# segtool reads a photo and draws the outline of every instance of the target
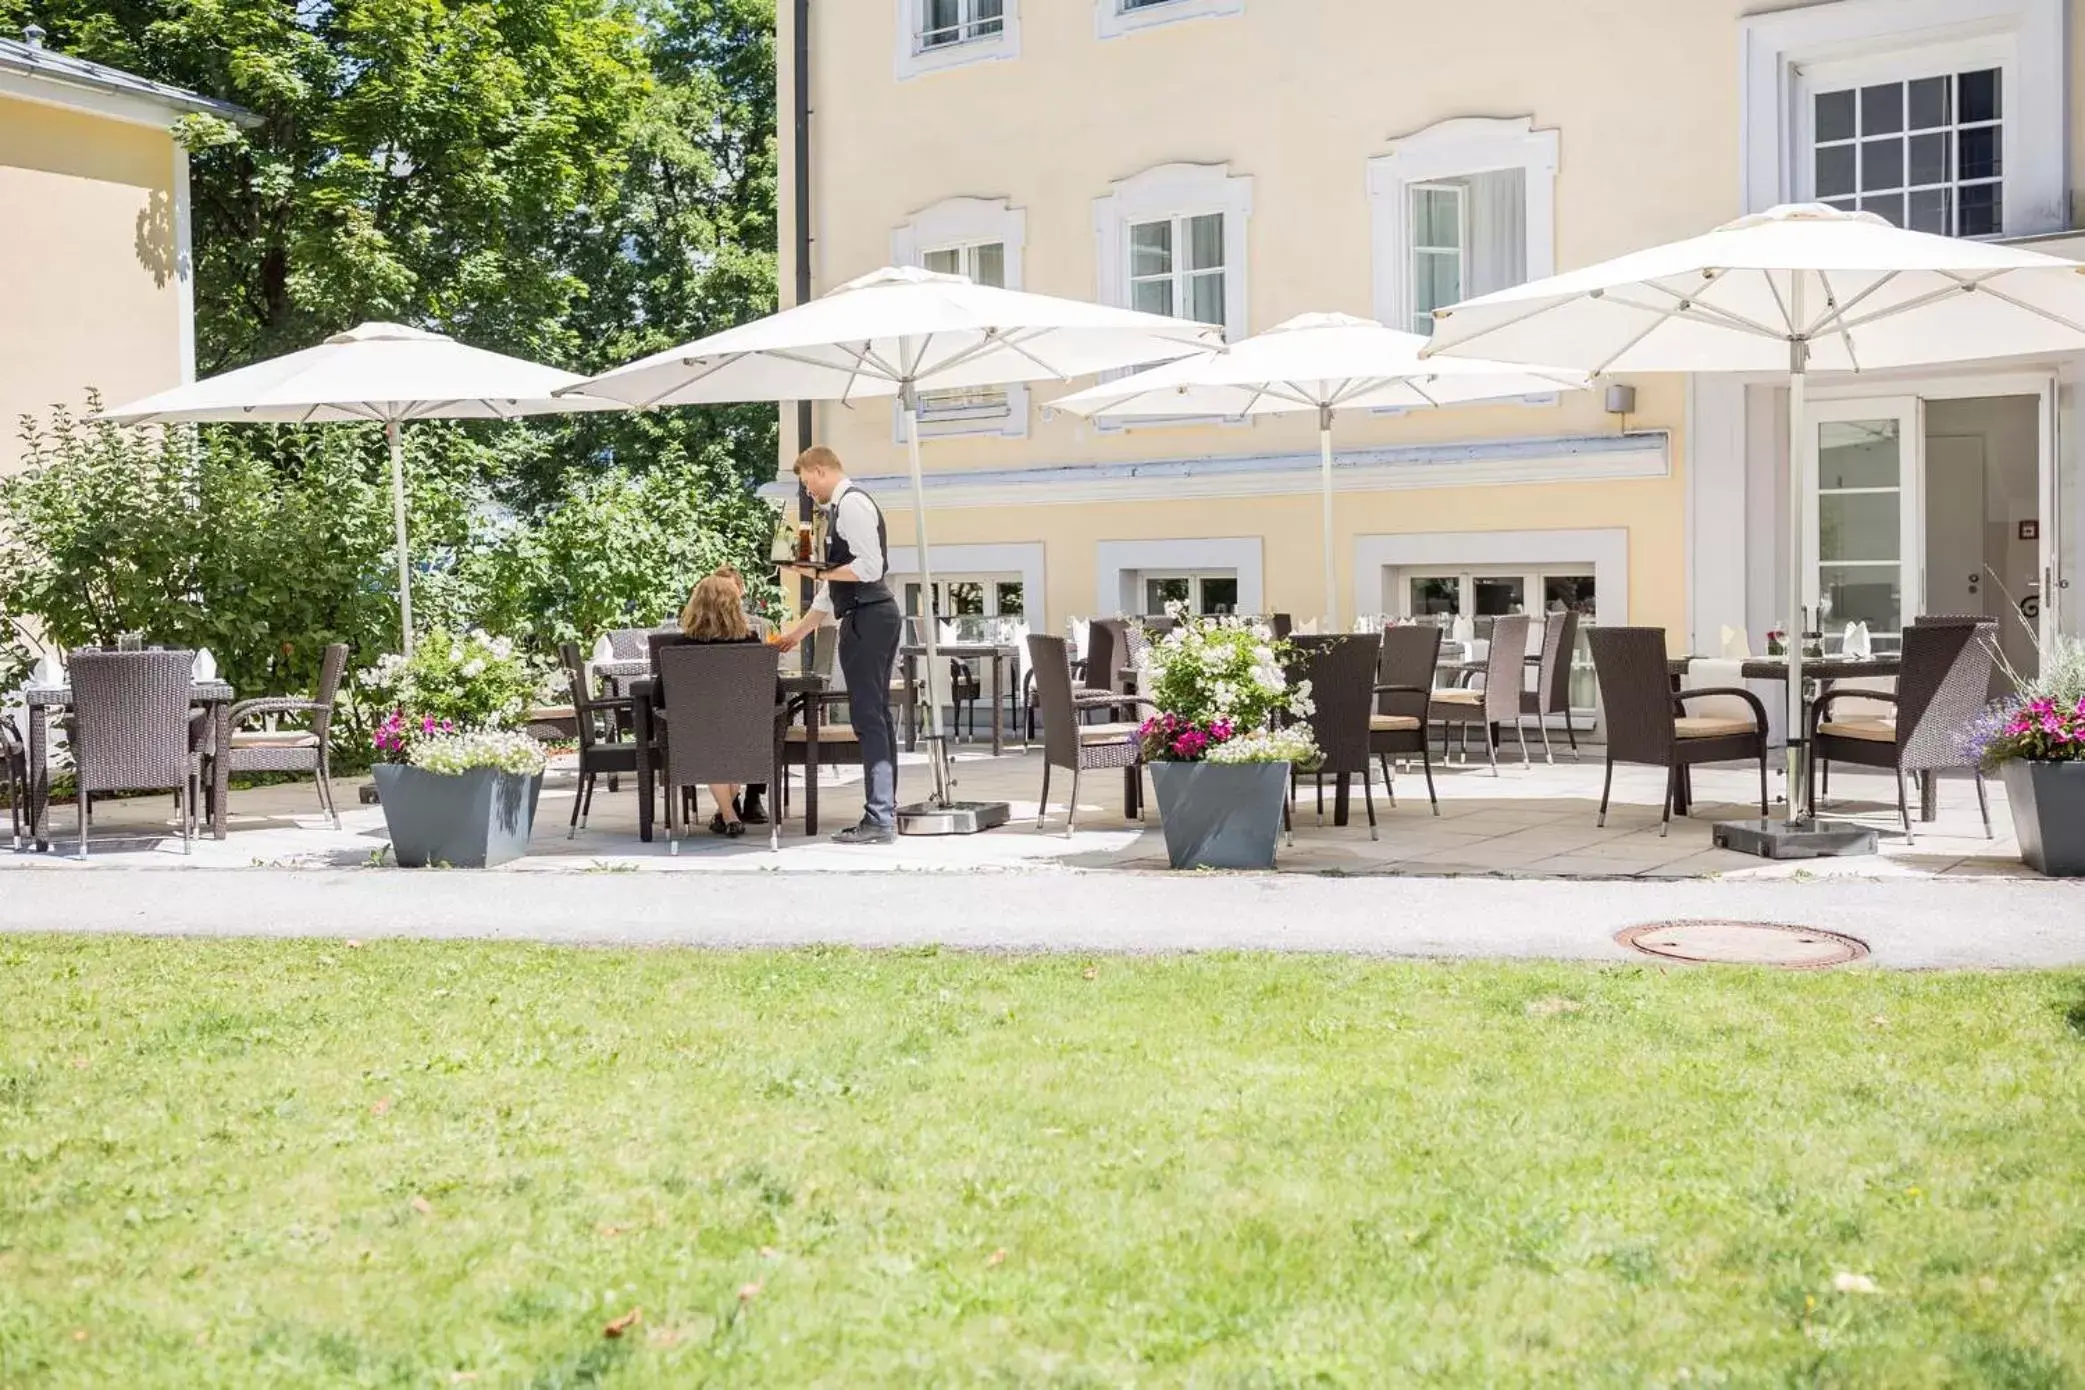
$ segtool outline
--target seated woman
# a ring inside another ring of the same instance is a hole
[[[683,635],[697,643],[752,643],[760,640],[752,631],[742,607],[742,594],[736,583],[721,575],[713,574],[698,582],[679,619]],[[744,835],[746,826],[735,803],[741,788],[731,784],[710,784],[708,790],[718,808],[708,825],[712,833],[736,837]]]

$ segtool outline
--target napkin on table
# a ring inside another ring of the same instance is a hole
[[[216,659],[209,649],[204,648],[197,651],[193,663],[193,679],[198,683],[214,682],[217,678],[218,670]]]
[[[1747,631],[1724,625],[1721,629],[1721,658],[1740,661],[1748,659],[1751,655],[1749,648],[1749,637]]]
[[[609,662],[615,659],[613,645],[608,635],[604,633],[598,637],[591,654],[591,663],[598,664]]]

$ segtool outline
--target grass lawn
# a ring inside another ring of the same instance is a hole
[[[2085,975],[1786,974],[1508,964],[1431,965],[1234,956],[1096,960],[940,954],[613,952],[473,944],[0,938],[0,1385],[1405,1384],[2062,1385],[2085,1377]]]

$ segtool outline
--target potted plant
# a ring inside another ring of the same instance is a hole
[[[2023,861],[2039,872],[2054,876],[2085,876],[2085,643],[2062,637],[2041,652],[2041,675],[2018,682],[2019,694],[1995,705],[1971,725],[1967,749],[1987,769],[1995,769],[2002,777]]]
[[[1140,726],[1141,747],[1153,779],[1172,868],[1268,869],[1273,866],[1292,766],[1314,766],[1319,755],[1307,724],[1275,725],[1278,717],[1300,718],[1312,712],[1307,681],[1291,687],[1282,664],[1287,651],[1265,628],[1234,618],[1215,619],[1193,616],[1176,606],[1177,627],[1150,642],[1139,672],[1140,686],[1157,711]]]
[[[546,761],[542,748],[517,728],[542,682],[508,640],[474,632],[458,636],[436,631],[421,642],[411,660],[389,655],[358,678],[364,693],[382,713],[372,739],[378,760],[373,771],[395,858],[401,866],[491,867],[526,854]]]

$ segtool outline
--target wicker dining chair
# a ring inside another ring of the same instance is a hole
[[[1550,715],[1563,714],[1573,762],[1579,759],[1570,709],[1569,690],[1579,615],[1575,611],[1566,610],[1545,616],[1535,690],[1521,692],[1521,716],[1533,715],[1545,749],[1545,762],[1554,765],[1554,758],[1547,721]]]
[[[1390,758],[1419,756],[1434,816],[1440,813],[1432,775],[1427,720],[1434,675],[1437,668],[1443,631],[1433,624],[1401,623],[1387,626],[1382,633],[1375,710],[1370,720],[1369,749],[1380,760],[1392,806],[1396,805]]]
[[[1757,758],[1760,781],[1760,816],[1768,815],[1768,719],[1759,697],[1742,687],[1673,690],[1662,627],[1596,627],[1587,632],[1606,721],[1606,767],[1597,825],[1604,827],[1610,798],[1614,765],[1618,762],[1663,766],[1667,774],[1659,833],[1666,836],[1673,808],[1680,799],[1683,770],[1697,764]],[[1710,697],[1737,697],[1749,707],[1750,718],[1686,714],[1684,702]]]
[[[214,815],[214,806],[209,805],[215,783],[214,764],[222,756],[228,773],[315,773],[319,806],[335,830],[342,828],[330,783],[330,725],[340,683],[351,649],[345,644],[330,644],[323,653],[320,672],[311,697],[263,697],[233,704],[227,719],[231,730],[228,749],[206,748],[204,785],[207,809]],[[285,715],[307,718],[309,728],[241,728],[251,721]]]
[[[1081,723],[1081,715],[1096,709],[1111,711],[1146,701],[1108,690],[1076,690],[1072,681],[1068,643],[1061,637],[1031,633],[1028,642],[1032,668],[1036,671],[1036,700],[1041,712],[1044,769],[1035,825],[1039,832],[1046,823],[1052,768],[1063,767],[1073,774],[1065,832],[1067,839],[1074,833],[1081,773],[1088,770],[1123,769],[1125,773],[1125,818],[1141,818],[1141,746],[1136,722],[1119,720],[1093,724]]]
[[[20,850],[22,841],[22,818],[27,797],[28,775],[26,752],[10,711],[0,707],[0,778],[4,778],[8,794],[12,823],[11,849]]]
[[[75,764],[80,858],[88,857],[88,800],[93,793],[177,790],[184,854],[192,852],[201,772],[201,755],[192,717],[194,652],[190,651],[76,652],[70,661],[73,702],[72,750]]]
[[[779,652],[768,644],[687,644],[662,645],[654,653],[663,700],[658,737],[670,855],[679,853],[679,821],[676,814],[683,791],[710,784],[780,783],[782,773],[780,727],[781,707],[776,700]],[[770,850],[779,850],[780,816],[770,817]]]
[[[1907,843],[1915,843],[1906,785],[1907,775],[1970,766],[1986,836],[1993,836],[1986,785],[1980,768],[1960,749],[1960,737],[1970,722],[1985,706],[1996,659],[1997,625],[1991,621],[1917,621],[1902,633],[1901,663],[1896,692],[1867,689],[1827,689],[1813,705],[1810,716],[1809,803],[1814,809],[1819,766],[1835,761],[1890,770],[1895,774],[1899,813]],[[1895,706],[1894,716],[1832,715],[1832,705],[1843,699],[1867,700]]]
[[[1489,649],[1482,687],[1453,687],[1433,689],[1430,704],[1430,718],[1443,726],[1444,760],[1449,726],[1460,727],[1466,739],[1468,725],[1482,725],[1493,776],[1499,776],[1497,754],[1501,728],[1510,724],[1518,737],[1525,767],[1532,768],[1521,720],[1524,670],[1529,619],[1524,614],[1495,617],[1489,640]]]
[[[1306,718],[1322,758],[1315,775],[1318,824],[1323,825],[1325,776],[1333,775],[1343,787],[1350,776],[1361,776],[1371,840],[1379,839],[1372,795],[1373,721],[1382,638],[1376,633],[1292,637],[1289,674],[1292,681],[1308,681],[1313,711]],[[1297,774],[1290,777],[1292,798]]]
[[[586,829],[593,795],[599,776],[608,775],[614,792],[619,775],[636,773],[640,758],[650,751],[641,749],[634,740],[621,737],[630,722],[631,697],[597,696],[589,689],[585,659],[576,643],[563,643],[557,648],[568,686],[577,741],[577,783],[567,839]]]

